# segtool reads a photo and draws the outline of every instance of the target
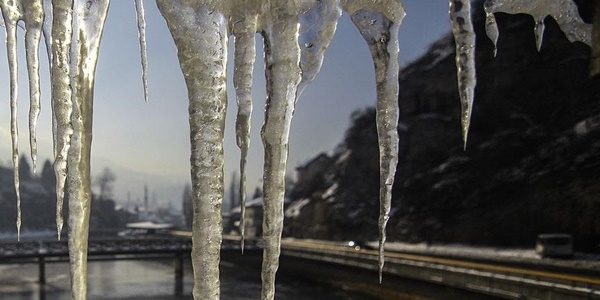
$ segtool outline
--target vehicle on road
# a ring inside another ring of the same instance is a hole
[[[538,255],[543,258],[548,257],[571,258],[573,255],[573,237],[569,234],[538,234],[535,250]]]

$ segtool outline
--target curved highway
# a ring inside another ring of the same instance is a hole
[[[488,259],[481,257],[471,257],[445,256],[437,254],[430,255],[421,253],[392,252],[386,250],[386,266],[385,273],[406,277],[407,273],[399,274],[396,270],[413,266],[438,270],[450,270],[461,273],[464,281],[464,274],[480,274],[490,280],[501,278],[508,278],[517,284],[526,282],[542,290],[560,288],[575,293],[580,293],[589,298],[600,298],[600,271],[592,269],[550,265],[541,260],[539,262],[492,259]],[[283,239],[282,244],[282,254],[327,261],[376,270],[377,268],[378,251],[364,248],[356,249],[340,243],[335,243],[307,240]],[[430,281],[451,282],[443,275],[427,275],[425,280]],[[415,274],[415,277],[408,273],[408,277],[417,278],[422,275]]]

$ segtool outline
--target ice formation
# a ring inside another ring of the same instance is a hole
[[[146,40],[145,30],[146,26],[143,2],[142,0],[135,0],[135,6],[137,18],[138,31],[139,35],[140,48],[140,52],[142,68],[142,78],[144,89],[144,97],[146,102],[148,102],[148,66],[147,54],[146,47],[147,47]]]
[[[51,80],[52,84],[52,107],[55,119],[55,171],[57,175],[57,201],[57,223],[59,235],[62,228],[62,202],[65,184],[67,181],[69,202],[69,243],[71,284],[73,299],[85,299],[87,294],[87,245],[91,195],[90,184],[90,163],[92,131],[92,115],[94,80],[100,40],[109,4],[109,0],[85,1],[54,0],[52,4],[53,19],[51,32],[52,46]]]
[[[385,228],[389,215],[398,148],[398,30],[405,13],[400,0],[193,1],[187,0],[156,0],[175,41],[189,94],[190,141],[192,150],[191,167],[194,201],[193,239],[194,295],[195,299],[216,299],[220,297],[219,270],[222,222],[220,214],[223,194],[223,136],[227,101],[226,86],[227,49],[229,36],[234,35],[234,83],[238,106],[236,136],[241,152],[241,195],[245,194],[245,169],[252,109],[252,75],[255,57],[255,32],[262,34],[264,41],[267,88],[266,117],[261,133],[265,154],[264,179],[264,246],[262,299],[273,299],[283,223],[283,197],[290,125],[296,101],[304,88],[315,79],[342,11],[346,11],[367,42],[374,61],[377,89],[377,125],[380,144],[380,281],[384,260]],[[110,0],[2,0],[0,4],[5,27],[10,76],[11,130],[17,199],[20,203],[18,170],[16,33],[19,20],[24,22],[30,89],[30,140],[34,165],[36,160],[35,128],[39,107],[38,51],[40,36],[43,31],[51,66],[54,153],[57,181],[57,209],[56,220],[59,239],[63,224],[62,210],[65,185],[69,190],[69,245],[73,299],[86,299],[87,242],[91,192],[89,178],[94,77],[99,45]],[[499,36],[493,12],[524,12],[532,14],[538,23],[535,30],[539,48],[543,34],[543,20],[546,15],[553,16],[570,39],[590,44],[590,27],[579,19],[575,4],[570,0],[548,1],[489,0],[485,3],[487,34],[495,42]],[[474,54],[475,39],[470,17],[470,2],[466,0],[449,0],[451,17],[456,42],[459,89],[461,95],[463,135],[466,141],[475,83]],[[141,0],[135,0],[142,59],[144,94],[148,98],[145,23]],[[18,232],[21,224],[19,209],[17,223]]]
[[[235,18],[240,21],[232,25],[231,29],[235,37],[234,61],[235,67],[233,77],[233,82],[236,92],[237,104],[238,108],[236,120],[236,141],[237,145],[240,149],[240,179],[239,190],[241,210],[240,217],[241,251],[244,251],[245,222],[246,200],[246,167],[250,138],[250,121],[253,107],[252,102],[252,79],[256,54],[256,49],[255,34],[257,30],[258,15],[256,11],[248,14],[239,10],[240,15]]]
[[[20,205],[21,199],[19,185],[19,158],[18,143],[17,110],[18,106],[17,99],[18,82],[17,47],[17,24],[20,20],[24,22],[26,32],[25,37],[30,96],[30,106],[29,121],[31,154],[34,170],[36,167],[37,144],[36,139],[36,126],[40,108],[40,90],[38,49],[44,17],[44,13],[41,1],[30,0],[21,2],[5,1],[1,1],[0,4],[6,35],[6,41],[10,78],[11,137],[12,141],[12,149],[13,153],[12,157],[14,169],[14,182],[17,199],[17,217],[16,224],[18,237],[20,237],[21,219],[21,212]]]
[[[471,7],[470,0],[450,0],[449,5],[449,13],[452,25],[452,29],[455,40],[456,50],[456,60],[458,88],[461,106],[461,124],[464,147],[466,149],[468,133],[472,111],[476,81],[475,58],[475,34],[471,18]]]
[[[552,16],[571,42],[579,41],[587,44],[591,46],[591,37],[592,25],[584,22],[579,14],[577,5],[571,0],[554,0],[550,1],[542,0],[487,0],[484,4],[487,18],[486,23],[486,31],[496,47],[498,35],[498,30],[493,13],[502,12],[512,14],[523,13],[530,14],[536,22],[534,30],[538,52],[542,44],[544,29],[544,20],[546,16]]]
[[[399,50],[398,39],[398,31],[405,14],[403,7],[400,3],[390,1],[383,6],[377,7],[367,7],[356,2],[347,1],[344,8],[368,44],[374,62],[377,92],[376,119],[379,144],[380,168],[380,215],[378,223],[379,229],[379,279],[381,283],[384,263],[384,249],[386,238],[385,230],[391,207],[391,193],[398,160],[398,144],[399,140],[397,127],[399,114],[397,101],[398,97],[398,79],[399,71],[398,54]]]

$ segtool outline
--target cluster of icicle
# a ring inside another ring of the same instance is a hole
[[[335,32],[338,20],[344,10],[348,14],[368,44],[374,62],[377,91],[377,126],[380,145],[380,281],[384,260],[385,228],[390,213],[391,194],[398,153],[398,30],[405,13],[400,0],[248,0],[226,1],[156,0],[175,41],[189,94],[189,116],[191,132],[191,168],[194,196],[193,247],[192,257],[195,283],[193,294],[195,299],[218,299],[220,295],[219,270],[222,225],[221,208],[223,193],[223,139],[226,105],[226,65],[228,38],[235,37],[234,78],[238,107],[236,126],[237,143],[241,150],[240,194],[245,195],[245,169],[252,109],[252,76],[255,58],[255,33],[260,33],[264,40],[267,87],[266,117],[261,133],[264,149],[264,215],[263,232],[264,246],[262,299],[273,299],[283,223],[284,182],[288,150],[288,137],[295,104],[303,89],[314,80],[321,66],[325,52]],[[40,37],[43,33],[51,66],[51,105],[53,113],[54,165],[57,181],[57,209],[56,220],[59,240],[63,225],[63,199],[66,193],[69,198],[69,245],[73,299],[86,299],[87,245],[91,194],[90,187],[90,157],[94,77],[99,45],[110,0],[0,0],[6,36],[10,74],[11,131],[18,207],[17,230],[20,234],[21,219],[18,170],[17,89],[17,23],[23,22],[30,90],[30,143],[34,170],[36,163],[36,123],[40,108],[39,65],[38,58]],[[542,38],[544,17],[549,15],[555,18],[570,40],[590,43],[591,27],[582,22],[572,0],[489,0],[485,3],[488,36],[496,43],[498,35],[493,12],[530,13],[537,21],[535,29],[539,49]],[[456,57],[462,114],[463,138],[466,143],[475,85],[475,41],[469,0],[449,0],[451,21],[457,49]],[[135,0],[142,57],[142,76],[146,101],[148,97],[145,27],[142,0]]]
[[[5,30],[10,76],[11,130],[17,202],[20,202],[18,168],[17,89],[17,27],[20,21],[24,24],[27,65],[30,87],[30,139],[32,160],[35,169],[37,148],[35,135],[37,119],[40,109],[39,63],[39,43],[43,32],[50,64],[51,84],[51,104],[53,113],[54,167],[57,179],[57,208],[56,221],[59,240],[63,225],[63,198],[66,193],[69,198],[69,249],[71,265],[71,285],[74,298],[83,299],[86,293],[87,253],[88,228],[91,196],[90,185],[90,158],[94,77],[100,40],[109,2],[108,0],[85,1],[61,0],[48,1],[36,0],[4,0],[0,2]],[[20,236],[21,215],[19,206],[17,214],[17,231]],[[65,185],[69,190],[64,193]]]
[[[514,14],[523,13],[531,15],[535,20],[536,24],[534,30],[538,52],[541,48],[544,30],[544,19],[548,16],[553,17],[571,42],[579,41],[591,45],[592,25],[584,22],[578,12],[578,8],[573,0],[488,0],[483,3],[486,14],[486,34],[496,46],[499,35],[494,13],[503,13]],[[471,19],[471,7],[470,0],[450,0],[450,14],[456,47],[456,59],[458,86],[461,104],[461,122],[464,146],[466,147],[476,83],[475,60],[475,35]],[[496,49],[493,54],[496,55]]]
[[[264,149],[264,197],[263,232],[264,252],[262,268],[262,299],[273,299],[283,225],[283,204],[289,132],[295,104],[302,91],[316,76],[321,66],[324,54],[335,32],[338,20],[343,10],[347,12],[369,45],[375,63],[378,101],[378,127],[381,144],[381,194],[382,202],[380,228],[383,233],[390,209],[391,190],[397,162],[398,82],[398,30],[404,14],[402,5],[396,0],[376,1],[345,1],[333,0],[311,1],[209,1],[157,0],[158,6],[166,20],[176,44],[181,67],[188,85],[192,156],[192,180],[194,188],[194,202],[193,263],[195,278],[194,298],[199,299],[214,299],[219,297],[219,251],[221,244],[221,202],[223,191],[223,151],[222,147],[226,105],[226,65],[228,38],[233,35],[235,41],[233,81],[237,94],[238,112],[236,124],[237,143],[241,150],[241,173],[240,194],[245,195],[245,163],[249,143],[250,117],[252,110],[252,95],[251,86],[255,57],[255,33],[260,33],[264,40],[267,89],[265,120],[261,133]],[[381,234],[381,250],[382,256],[385,237]],[[242,198],[242,217],[245,204]]]

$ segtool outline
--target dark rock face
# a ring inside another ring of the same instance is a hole
[[[449,35],[434,43],[425,55],[401,71],[399,103],[401,110],[400,141],[400,158],[394,191],[393,215],[389,227],[390,237],[405,241],[460,242],[512,246],[532,246],[537,234],[545,232],[565,232],[574,234],[577,248],[591,250],[600,242],[600,103],[600,82],[588,78],[590,47],[580,43],[570,43],[552,18],[548,16],[541,52],[536,51],[533,19],[527,15],[496,14],[500,34],[497,57],[493,57],[493,45],[485,35],[483,6],[477,3],[474,20],[477,37],[476,53],[477,87],[467,150],[463,151],[460,126],[460,107],[457,89],[453,37]],[[367,111],[355,117],[346,137],[333,155],[334,165],[323,175],[330,181],[325,185],[336,189],[322,188],[311,193],[310,203],[326,203],[326,238],[375,239],[378,208],[378,161],[374,114]],[[362,133],[359,143],[352,144],[352,136]],[[579,5],[587,5],[587,1],[579,1]]]
[[[599,188],[598,169],[600,161],[596,130],[576,135],[575,125],[588,118],[591,124],[600,112],[600,85],[588,78],[589,47],[580,43],[569,43],[552,18],[547,18],[543,45],[540,53],[536,51],[533,33],[534,22],[530,16],[497,14],[500,33],[497,58],[493,58],[491,42],[485,36],[482,17],[476,16],[477,46],[477,85],[472,123],[467,150],[462,152],[459,137],[458,93],[451,89],[457,77],[449,74],[454,70],[452,53],[432,68],[427,64],[451,45],[452,37],[446,37],[434,45],[430,52],[404,70],[400,102],[403,113],[402,119],[409,129],[403,135],[402,159],[395,189],[399,207],[394,219],[396,226],[391,231],[401,240],[459,242],[524,246],[533,244],[536,234],[543,232],[569,232],[575,235],[580,248],[592,249],[600,239],[599,224],[593,214],[600,212]],[[438,114],[438,122],[450,120],[449,124],[434,133],[421,124],[423,115],[428,113]],[[413,142],[411,137],[422,135],[421,142]],[[426,155],[431,151],[438,155]],[[445,141],[438,136],[447,136]]]

